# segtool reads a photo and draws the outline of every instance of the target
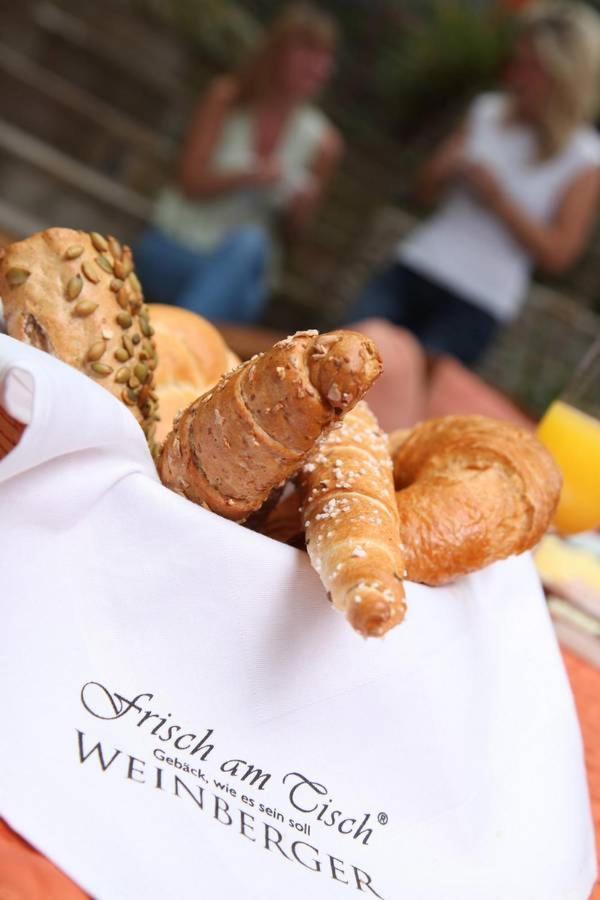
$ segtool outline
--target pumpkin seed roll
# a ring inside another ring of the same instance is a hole
[[[157,357],[153,331],[139,281],[135,275],[131,250],[113,237],[62,228],[51,228],[8,246],[0,262],[0,294],[3,298],[8,334],[55,356],[95,379],[129,407],[142,427],[153,451],[155,425],[158,415],[157,396],[153,389]]]

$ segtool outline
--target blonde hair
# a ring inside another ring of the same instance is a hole
[[[538,121],[541,159],[547,159],[560,152],[575,128],[583,121],[593,120],[597,113],[600,96],[600,17],[591,7],[578,2],[543,3],[523,15],[520,35],[530,41],[541,64],[551,81],[551,95],[539,115]]]
[[[250,102],[265,94],[273,83],[277,68],[288,47],[298,43],[325,50],[335,50],[338,38],[338,31],[335,19],[308,3],[292,3],[283,10],[270,26],[258,48],[247,62],[236,74],[238,89],[236,102],[242,104]]]

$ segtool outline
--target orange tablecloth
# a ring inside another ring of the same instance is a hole
[[[21,900],[84,900],[87,896],[51,863],[0,821],[0,898],[12,896]],[[567,651],[562,652],[574,693],[583,736],[596,833],[597,846],[600,846],[600,670],[594,668]],[[600,881],[593,892],[591,900],[600,900]]]
[[[574,694],[583,737],[595,828],[597,850],[600,850],[600,671],[564,649],[563,656]],[[600,900],[600,882],[598,882],[592,894],[592,900]]]

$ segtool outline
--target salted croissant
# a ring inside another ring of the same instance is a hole
[[[243,521],[263,504],[273,489],[287,480],[301,465],[318,438],[358,402],[381,371],[381,363],[374,344],[366,337],[355,332],[339,331],[320,336],[316,331],[299,333],[278,343],[269,351],[252,359],[224,377],[215,388],[190,405],[179,418],[165,441],[158,462],[158,472],[164,484],[191,500],[235,521]]]
[[[380,636],[403,620],[405,612],[404,591],[402,581],[406,568],[400,542],[399,523],[387,438],[366,403],[362,402],[346,415],[341,425],[320,441],[299,474],[299,485],[308,553],[327,590],[333,606],[345,613],[352,626],[364,636]]]
[[[497,560],[525,551],[537,543],[549,525],[560,494],[561,476],[549,453],[531,433],[510,423],[493,420],[482,416],[449,416],[424,422],[413,429],[404,440],[398,441],[394,456],[394,471],[401,536],[406,553],[406,566],[411,580],[432,585],[442,584],[456,577],[482,568]]]

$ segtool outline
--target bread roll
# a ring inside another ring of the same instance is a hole
[[[112,237],[63,228],[51,228],[8,246],[0,262],[0,293],[3,299],[8,334],[55,356],[93,378],[129,407],[143,429],[152,448],[158,407],[157,396],[153,389],[154,370],[157,364],[156,345],[139,282],[134,272],[131,250]]]
[[[229,349],[220,334],[207,320],[188,310],[177,307],[154,303],[150,307],[158,357],[160,362],[155,372],[155,389],[159,399],[160,411],[160,420],[157,424],[156,440],[159,445],[171,430],[176,415],[217,383],[220,377],[239,365],[239,360]]]

